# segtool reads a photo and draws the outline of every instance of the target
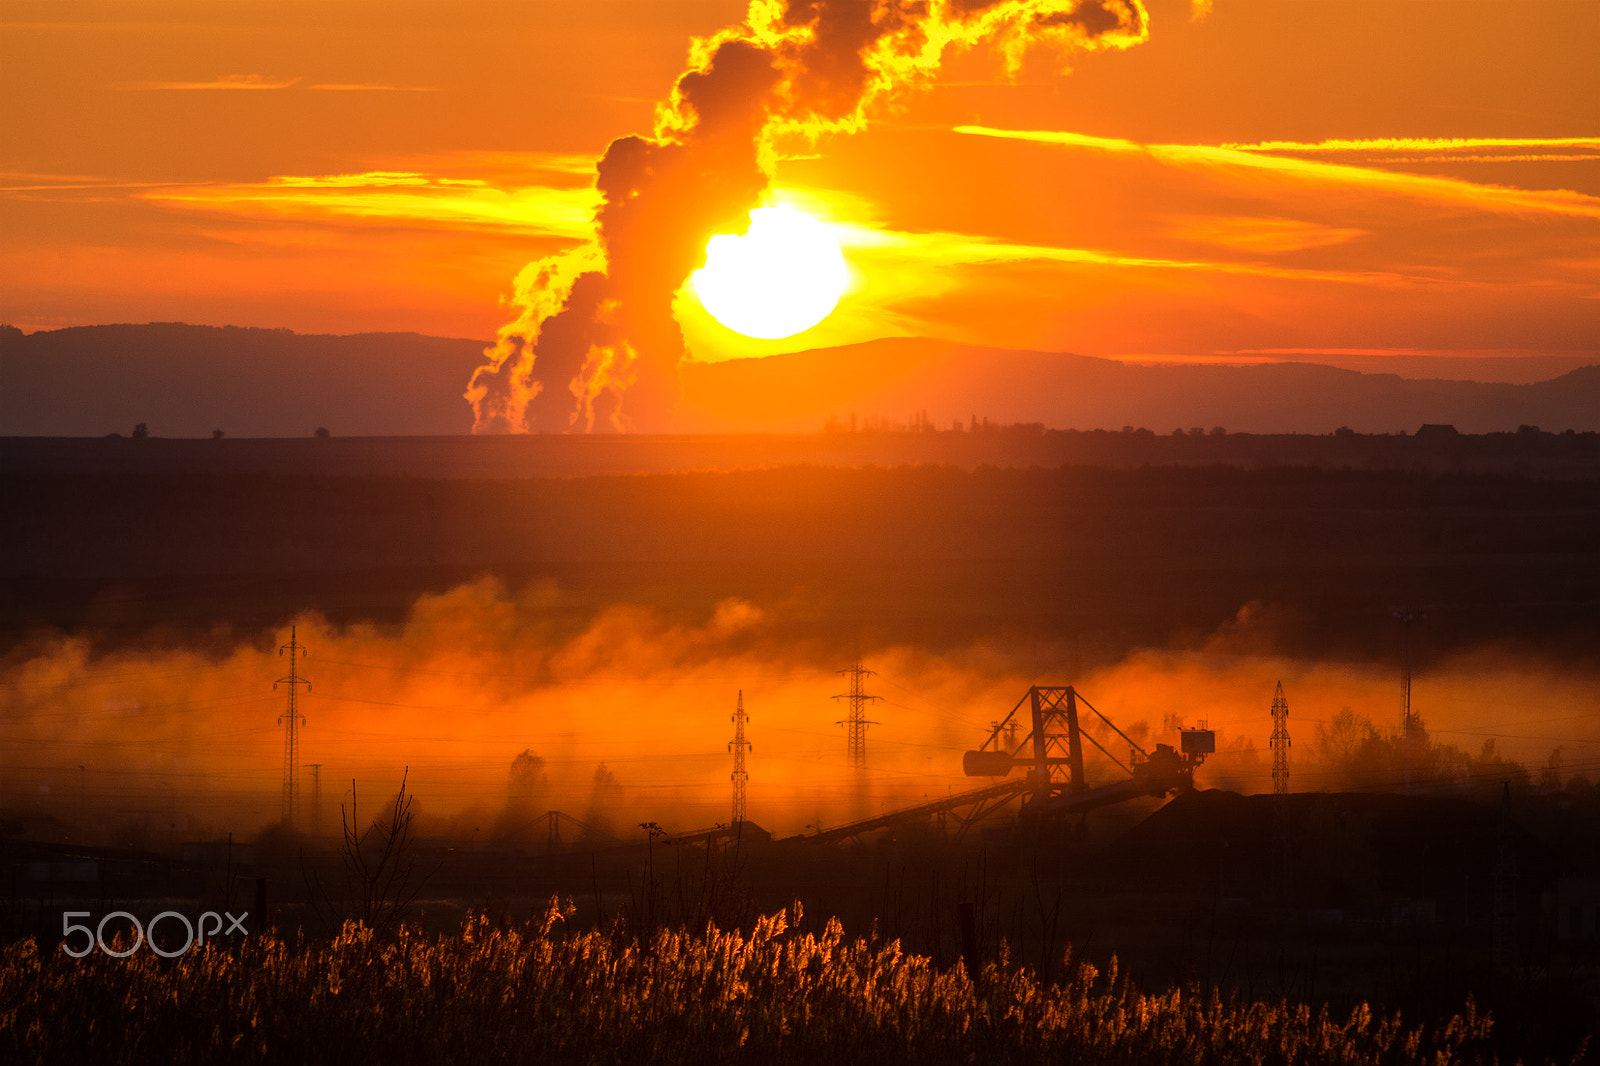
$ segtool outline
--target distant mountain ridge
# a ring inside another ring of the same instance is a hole
[[[1411,432],[1424,423],[1449,423],[1470,434],[1514,429],[1526,423],[1551,431],[1600,429],[1600,365],[1528,385],[1400,378],[1311,364],[1140,366],[1066,353],[1013,350],[915,338],[892,338],[755,359],[684,364],[675,430],[683,433],[815,432],[830,419],[906,423],[924,414],[940,429],[971,418],[1079,429],[1145,427],[1162,434],[1178,428],[1223,426],[1237,433],[1328,433],[1344,425],[1360,432]],[[284,330],[156,323],[81,327],[32,333],[0,327],[0,436],[94,436],[129,432],[142,421],[154,436],[203,437],[220,428],[229,437],[305,437],[321,426],[340,436],[426,436],[470,433],[472,413],[462,395],[487,343],[404,333],[304,335]]]
[[[1232,431],[1262,433],[1326,433],[1345,426],[1360,432],[1409,432],[1426,423],[1449,423],[1470,434],[1510,430],[1527,423],[1550,431],[1600,429],[1600,366],[1590,366],[1532,385],[1410,379],[1309,364],[1143,366],[1071,354],[990,348],[923,339],[897,338],[749,360],[686,367],[682,417],[702,430],[811,429],[829,417],[907,421],[924,410],[937,428],[972,417],[1077,429],[1145,427],[1158,432],[1220,425]]]
[[[99,325],[23,334],[15,329],[0,330],[0,436],[93,436],[128,432],[142,421],[155,436],[200,437],[220,428],[229,437],[309,436],[320,426],[342,435],[451,435],[471,432],[472,411],[462,396],[473,368],[482,362],[483,341],[433,337],[412,333],[371,333],[342,336],[297,334],[286,329],[155,323],[144,325]]]

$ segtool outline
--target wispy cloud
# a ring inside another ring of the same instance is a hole
[[[1366,157],[1364,161],[1370,164],[1464,163],[1501,163],[1556,162],[1579,162],[1600,160],[1600,154],[1572,153],[1532,154],[1487,154],[1453,155],[1423,153],[1408,155]]]
[[[376,83],[318,83],[302,84],[301,78],[280,78],[257,74],[231,74],[204,81],[140,81],[119,83],[114,87],[126,91],[191,91],[242,90],[263,91],[296,89],[302,91],[358,92],[433,92],[438,90],[424,86],[405,86]]]
[[[1273,154],[1263,146],[1239,147],[1200,145],[1142,145],[1135,142],[1057,131],[1010,130],[968,125],[954,128],[956,133],[1028,141],[1121,154],[1142,154],[1168,165],[1192,169],[1223,169],[1265,171],[1287,178],[1309,182],[1361,188],[1482,211],[1523,215],[1546,214],[1600,219],[1600,198],[1568,190],[1534,190],[1473,182],[1456,178],[1391,171],[1378,168]]]
[[[489,183],[479,179],[454,179],[403,171],[371,171],[353,174],[297,176],[279,176],[272,178],[268,184],[273,187],[321,189],[332,188],[375,188],[396,187],[419,188],[485,188]]]
[[[90,177],[35,175],[0,175],[0,183],[10,179],[14,183],[0,184],[0,194],[140,189],[155,189],[205,185],[205,182],[117,182]]]
[[[287,89],[297,85],[299,78],[273,78],[258,74],[227,75],[206,81],[147,81],[119,83],[116,87],[128,91],[199,91],[222,90],[264,91]]]
[[[461,150],[385,160],[392,166],[422,173],[443,172],[470,173],[489,180],[491,184],[512,185],[525,181],[528,175],[538,173],[569,179],[580,179],[584,185],[594,181],[597,161],[601,153],[601,147],[591,152],[489,151]]]
[[[1184,240],[1215,245],[1248,252],[1271,254],[1285,253],[1340,244],[1365,236],[1368,232],[1364,229],[1336,227],[1291,218],[1219,217],[1195,215],[1173,219],[1167,230],[1169,235]]]
[[[1053,263],[1170,271],[1185,271],[1352,284],[1408,285],[1471,284],[1450,278],[1385,271],[1321,270],[1287,267],[1273,264],[1139,256],[1092,249],[1008,242],[968,234],[941,232],[916,232],[850,226],[842,227],[841,245],[872,253],[948,266],[1017,263]]]
[[[466,229],[488,228],[584,240],[592,234],[592,217],[599,198],[593,187],[561,188],[541,186],[501,189],[477,179],[456,179],[399,171],[376,171],[361,174],[278,176],[261,183],[220,185],[146,192],[142,198],[177,206],[249,216],[268,216]]]
[[[1576,137],[1572,138],[1405,138],[1337,139],[1314,142],[1284,141],[1267,141],[1251,143],[1225,143],[1219,147],[1240,151],[1263,152],[1343,153],[1400,152],[1443,152],[1454,153],[1492,149],[1578,148],[1587,149],[1600,149],[1600,137]]]
[[[433,92],[438,90],[432,87],[412,86],[399,86],[383,84],[347,83],[321,83],[305,86],[310,91],[360,92]]]

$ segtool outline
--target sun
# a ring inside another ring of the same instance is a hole
[[[708,243],[706,265],[692,274],[690,281],[704,308],[723,326],[751,338],[778,339],[798,334],[818,324],[833,311],[845,289],[848,273],[837,239],[828,226],[802,211],[786,206],[752,209],[748,231],[742,236],[726,234],[713,236]]]

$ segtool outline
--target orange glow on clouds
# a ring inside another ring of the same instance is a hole
[[[1264,348],[1599,353],[1595,262],[1600,261],[1600,74],[1584,46],[1600,31],[1600,8],[1557,0],[1478,0],[1442,21],[1436,4],[1398,6],[1381,35],[1351,23],[1339,0],[1087,4],[1037,26],[1038,2],[933,6],[919,26],[876,24],[859,41],[821,40],[810,16],[782,21],[780,3],[715,0],[639,6],[505,4],[483,0],[376,10],[349,0],[288,6],[255,0],[197,8],[14,0],[0,35],[10,173],[0,180],[0,319],[29,329],[109,321],[185,320],[340,332],[394,328],[489,340],[536,283],[574,275],[566,268],[521,267],[591,238],[595,160],[623,134],[682,130],[688,117],[674,83],[721,43],[740,38],[769,47],[787,81],[780,110],[800,94],[827,106],[777,117],[762,135],[762,161],[787,201],[842,226],[853,268],[846,300],[795,347],[909,334],[1106,355],[1194,356]],[[789,350],[782,342],[729,338],[689,295],[672,305],[693,359],[717,359]],[[1078,131],[1052,129],[1070,112]]]
[[[274,177],[263,183],[156,191],[141,194],[144,198],[193,208],[237,214],[359,219],[380,224],[423,225],[455,229],[487,227],[582,240],[592,232],[592,216],[599,199],[592,188],[554,188],[538,186],[500,190],[479,179],[456,179],[388,170],[348,175]]]
[[[1567,138],[1380,138],[1349,140],[1329,140],[1317,142],[1269,141],[1250,144],[1225,144],[1220,147],[1232,150],[1263,152],[1342,153],[1403,152],[1453,154],[1468,150],[1492,149],[1567,148],[1600,149],[1600,137],[1571,137]],[[1538,158],[1558,159],[1563,157],[1551,155]]]
[[[1142,145],[1127,141],[1051,131],[1004,130],[978,126],[960,126],[955,132],[983,136],[1016,139],[1113,152],[1143,152],[1162,162],[1190,169],[1204,167],[1258,169],[1321,184],[1358,187],[1482,210],[1516,213],[1547,213],[1600,219],[1600,197],[1564,190],[1529,190],[1471,182],[1460,179],[1410,174],[1340,163],[1329,163],[1265,154],[1267,148],[1254,146],[1247,149],[1204,145]]]

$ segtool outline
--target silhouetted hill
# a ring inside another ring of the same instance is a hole
[[[460,434],[471,432],[471,409],[462,396],[472,369],[482,362],[483,342],[406,333],[376,333],[345,336],[301,335],[288,330],[155,323],[80,327],[24,334],[14,329],[0,329],[0,434],[19,436],[94,436],[129,432],[142,421],[153,436],[206,437],[219,428],[231,437],[309,436],[320,426],[340,435]]]
[[[905,422],[922,411],[939,427],[975,416],[1001,422],[1038,422],[1054,428],[1115,429],[1127,424],[1169,433],[1173,428],[1224,426],[1235,433],[1327,433],[1345,425],[1359,432],[1408,432],[1425,423],[1450,423],[1466,434],[1510,430],[1527,423],[1552,431],[1600,429],[1600,367],[1587,367],[1546,382],[1528,385],[1410,379],[1309,364],[1139,366],[1070,354],[988,348],[922,339],[898,338],[756,359],[689,366],[684,373],[683,429],[705,432],[815,429],[830,417]]]
[[[975,416],[997,423],[1037,423],[1063,429],[1146,427],[1163,434],[1177,428],[1223,426],[1235,433],[1328,433],[1342,426],[1373,433],[1412,431],[1424,423],[1451,423],[1465,433],[1507,431],[1527,423],[1551,431],[1600,429],[1600,367],[1587,367],[1546,382],[1525,385],[1412,379],[1299,363],[1246,366],[1138,366],[1071,354],[990,348],[924,339],[897,338],[755,359],[684,366],[676,431],[685,433],[816,432],[832,417],[846,423],[908,423],[924,412],[940,428]],[[158,324],[79,327],[28,334],[0,328],[0,436],[95,436],[129,432],[142,421],[156,437],[205,437],[220,428],[230,437],[300,437],[324,425],[337,436],[418,436],[469,433],[472,414],[462,395],[485,343],[412,334],[301,335],[285,330]]]

